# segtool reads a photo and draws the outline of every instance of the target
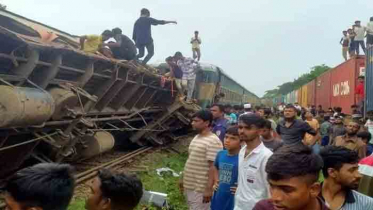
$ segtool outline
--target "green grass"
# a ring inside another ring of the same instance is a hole
[[[151,191],[160,192],[168,194],[168,201],[172,208],[172,209],[183,210],[188,210],[184,197],[179,190],[178,185],[179,178],[171,175],[167,175],[163,177],[159,177],[156,173],[156,168],[168,167],[172,169],[177,172],[179,172],[183,170],[185,163],[187,159],[187,153],[182,153],[181,155],[172,153],[164,153],[160,154],[155,154],[152,158],[152,162],[149,166],[149,170],[147,172],[143,172],[139,174],[143,183],[145,189]]]
[[[178,185],[179,178],[168,174],[163,176],[164,177],[159,177],[156,172],[156,168],[168,167],[172,169],[177,172],[179,172],[183,170],[185,163],[187,159],[187,153],[178,154],[174,153],[164,152],[159,152],[148,155],[142,162],[141,160],[139,164],[148,168],[147,171],[137,173],[139,177],[142,181],[145,190],[159,192],[168,194],[168,202],[172,207],[172,209],[179,210],[188,210],[184,197],[179,190]],[[84,210],[85,199],[80,198],[76,198],[70,205],[69,210]],[[157,208],[141,205],[139,205],[135,210],[140,210],[144,209],[152,210]]]
[[[85,199],[77,199],[73,201],[70,205],[68,209],[69,210],[85,210]]]

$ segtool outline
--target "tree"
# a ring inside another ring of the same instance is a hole
[[[272,98],[278,95],[285,95],[292,91],[299,89],[299,88],[315,79],[322,74],[330,69],[330,67],[329,67],[324,64],[320,65],[319,65],[312,67],[310,72],[302,75],[298,78],[296,79],[292,82],[288,82],[281,84],[283,85],[278,86],[278,89],[274,89],[266,91],[265,96],[264,94],[263,98]]]

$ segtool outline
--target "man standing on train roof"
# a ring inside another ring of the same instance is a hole
[[[222,143],[224,142],[225,134],[228,127],[228,120],[223,116],[225,116],[224,111],[224,106],[220,104],[215,104],[211,106],[210,111],[211,112],[213,116],[212,131],[214,133],[218,136]]]
[[[357,55],[359,55],[359,50],[360,46],[361,46],[365,54],[366,49],[364,40],[366,35],[366,31],[367,31],[366,27],[362,26],[361,27],[361,22],[362,21],[358,20],[356,21],[355,22],[354,31],[356,35],[355,37],[356,51]]]
[[[298,144],[302,143],[302,141],[306,133],[308,133],[314,136],[317,134],[315,130],[307,123],[301,120],[297,119],[296,120],[297,110],[293,105],[289,104],[285,106],[284,113],[284,120],[280,121],[277,126],[277,134],[281,136],[279,137],[283,140],[284,144]]]
[[[172,21],[158,20],[150,17],[150,11],[144,7],[141,11],[141,15],[139,19],[135,22],[133,33],[133,39],[135,42],[136,46],[139,50],[139,54],[137,55],[137,59],[139,59],[143,57],[145,53],[145,49],[146,47],[148,53],[146,57],[144,59],[142,63],[145,64],[153,57],[154,53],[154,45],[151,33],[151,26],[154,25],[163,25],[172,23],[177,25],[177,21]]]
[[[194,37],[192,37],[191,42],[192,46],[193,58],[196,59],[197,57],[197,61],[200,61],[201,55],[200,47],[201,43],[201,38],[199,36],[199,32],[197,31],[194,32]]]
[[[348,33],[345,29],[343,32],[343,36],[340,41],[340,43],[342,46],[342,55],[346,62],[348,59],[347,55],[349,50],[349,45],[350,41],[348,35]]]

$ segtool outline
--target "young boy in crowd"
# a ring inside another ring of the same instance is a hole
[[[215,169],[215,180],[216,180],[214,185],[215,191],[211,204],[211,210],[233,210],[234,206],[234,195],[231,191],[231,187],[235,187],[237,185],[238,173],[238,155],[241,148],[240,140],[237,126],[233,126],[228,129],[225,136],[224,145],[226,149],[219,152],[214,163]]]
[[[266,121],[263,128],[262,129],[261,136],[261,140],[265,146],[273,152],[275,150],[283,145],[282,141],[277,139],[273,136],[273,132],[272,125],[271,121],[267,120]]]

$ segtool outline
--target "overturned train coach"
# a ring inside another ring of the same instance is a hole
[[[87,54],[79,50],[78,37],[66,33],[53,28],[0,9],[0,93],[0,161],[0,178],[4,178],[14,172],[29,158],[44,162],[76,161],[77,159],[88,158],[112,149],[116,145],[127,145],[132,143],[160,145],[178,138],[185,127],[190,124],[188,116],[200,107],[194,105],[188,105],[175,100],[175,94],[172,90],[170,80],[162,85],[160,76],[154,68],[140,66],[132,62],[119,61],[92,54]]]

